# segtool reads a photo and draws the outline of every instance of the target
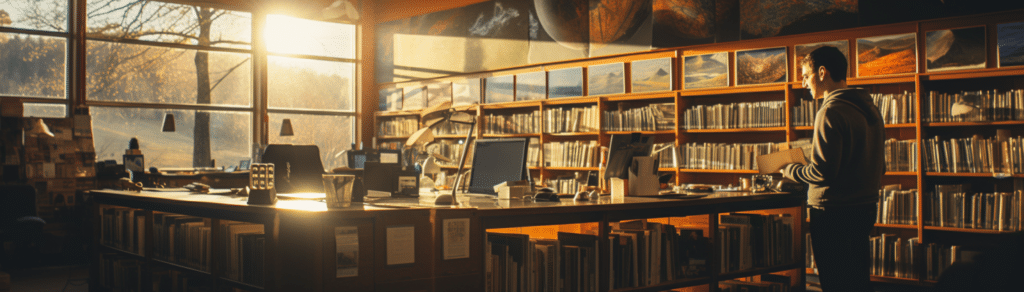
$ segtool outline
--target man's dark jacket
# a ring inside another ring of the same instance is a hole
[[[816,114],[812,139],[813,151],[808,165],[789,164],[784,170],[786,176],[808,185],[808,205],[825,207],[830,206],[850,206],[877,202],[881,177],[885,171],[885,157],[884,152],[885,134],[884,123],[878,110],[865,90],[857,88],[848,88],[831,91]]]

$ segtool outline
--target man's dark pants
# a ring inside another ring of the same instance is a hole
[[[870,244],[868,239],[876,219],[877,209],[876,204],[866,204],[853,206],[834,206],[815,208],[811,208],[809,216],[810,224],[811,242],[823,292],[848,291],[873,291],[870,282]]]

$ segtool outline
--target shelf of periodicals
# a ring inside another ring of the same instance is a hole
[[[624,93],[607,95],[587,95],[565,98],[482,105],[481,115],[507,115],[534,112],[538,127],[527,132],[539,140],[540,183],[570,174],[565,170],[547,165],[552,157],[547,144],[595,141],[598,149],[608,146],[611,135],[638,132],[654,137],[657,146],[672,145],[675,151],[662,151],[659,172],[675,174],[675,183],[737,184],[739,179],[758,173],[750,161],[758,155],[774,151],[779,144],[806,145],[813,134],[813,119],[822,101],[811,99],[797,74],[794,52],[802,46],[826,40],[847,41],[851,65],[847,85],[868,89],[885,122],[887,163],[878,205],[879,216],[874,241],[891,240],[876,245],[898,244],[902,251],[898,260],[892,248],[881,251],[874,258],[879,264],[876,280],[929,285],[966,249],[982,249],[993,241],[982,240],[951,242],[933,232],[999,235],[1024,229],[1024,93],[1024,66],[1001,65],[996,35],[999,25],[1024,21],[1020,10],[868,27],[784,37],[769,45],[770,40],[755,40],[677,48],[672,51],[641,52],[606,58],[550,64],[552,70],[577,66],[587,69],[600,63],[627,63],[644,59],[671,57],[672,65],[671,91],[632,94],[630,81],[626,80]],[[985,61],[979,68],[935,70],[926,61],[926,32],[984,25]],[[907,73],[875,76],[860,76],[855,53],[860,39],[896,34],[913,34],[917,40],[915,67]],[[757,85],[738,85],[735,57],[740,50],[785,46],[788,54],[786,81]],[[719,88],[685,89],[684,58],[716,52],[727,52],[727,84]],[[592,107],[598,108],[597,130],[577,130],[573,115],[549,116],[548,110],[584,111]],[[615,114],[633,112],[642,115],[657,113],[646,120],[665,119],[663,129],[658,122],[643,125],[657,128],[613,128],[629,125]],[[555,116],[571,125],[553,132],[547,128]],[[635,110],[658,105],[673,106],[664,112]],[[904,261],[936,263],[933,267],[917,263],[909,271]],[[545,64],[532,64],[539,70],[549,70]],[[489,138],[512,134],[485,133]]]

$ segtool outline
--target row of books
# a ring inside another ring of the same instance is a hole
[[[779,143],[711,143],[695,143],[686,143],[679,147],[678,163],[681,168],[688,169],[711,169],[734,170],[757,170],[756,157],[775,152]]]
[[[1024,136],[1010,137],[1006,135],[999,135],[989,138],[982,138],[979,134],[971,137],[943,139],[938,136],[924,140],[925,164],[926,170],[932,172],[977,173],[1024,173]]]
[[[378,128],[377,135],[385,137],[396,137],[409,136],[419,129],[419,121],[418,117],[395,117],[393,118],[382,119],[378,124]]]
[[[142,281],[142,265],[139,260],[122,255],[112,254],[100,254],[100,258],[97,269],[97,275],[93,276],[101,287],[111,291],[143,291]]]
[[[877,276],[893,277],[918,279],[914,266],[920,261],[920,257],[924,255],[921,251],[921,244],[919,238],[903,239],[894,234],[883,233],[878,236],[869,237],[871,245],[871,274]]]
[[[485,291],[492,292],[589,291],[597,291],[599,260],[596,235],[568,233],[558,232],[558,239],[537,239],[524,234],[487,233],[487,239],[485,243]]]
[[[877,204],[878,210],[876,219],[876,223],[881,224],[892,224],[917,225],[918,216],[918,198],[919,194],[917,189],[901,190],[899,185],[886,185],[879,192],[879,203]]]
[[[978,251],[971,251],[965,250],[957,245],[946,245],[934,243],[929,243],[925,248],[925,274],[926,280],[937,281],[943,272],[953,264],[962,261],[973,261],[973,258],[978,255]]]
[[[104,245],[140,255],[144,255],[145,247],[145,214],[143,211],[129,208],[117,207],[101,207],[100,230],[100,242]]]
[[[916,97],[915,92],[904,91],[902,94],[871,94],[872,100],[879,110],[882,117],[886,124],[892,124],[915,123],[916,109],[915,103]]]
[[[786,292],[791,291],[790,283],[791,281],[788,276],[771,274],[759,275],[759,280],[750,279],[742,280],[730,280],[722,281],[718,283],[719,292]]]
[[[377,145],[377,149],[388,150],[397,150],[402,149],[403,146],[404,148],[404,141],[392,141],[390,142],[379,142],[375,145]]]
[[[871,94],[872,101],[878,108],[881,115],[886,124],[898,124],[911,123],[915,122],[916,110],[915,102],[916,96],[915,92],[904,91],[903,93],[893,94]],[[823,100],[819,99],[808,100],[802,99],[797,102],[792,111],[792,122],[793,126],[813,126],[815,116],[820,108]]]
[[[572,177],[559,177],[557,178],[549,179],[545,181],[545,186],[555,189],[556,193],[565,194],[574,194],[578,192],[582,187],[586,186],[586,180],[581,181],[576,179]]]
[[[199,217],[177,214],[153,212],[153,252],[155,258],[209,272],[210,264],[210,244],[211,228],[207,219]]]
[[[543,144],[544,158],[544,165],[548,167],[598,167],[600,152],[599,144],[595,140],[586,141],[576,140],[578,141],[555,142],[551,142]]]
[[[688,109],[684,112],[683,129],[721,129],[744,128],[777,127],[785,126],[785,101],[762,101],[760,102],[751,102],[709,105],[697,105]]]
[[[230,279],[262,287],[264,280],[264,262],[267,238],[264,232],[264,226],[260,224],[241,222],[223,222],[221,240],[225,243],[227,248],[225,253],[226,271],[225,276]]]
[[[720,223],[717,232],[719,239],[718,245],[720,252],[720,269],[722,273],[746,270],[758,267],[769,267],[793,262],[793,217],[787,214],[766,215],[737,213],[719,215]]]
[[[466,144],[460,140],[440,139],[430,144],[426,148],[426,152],[430,154],[436,154],[450,159],[452,161],[448,162],[437,160],[436,163],[441,166],[453,167],[457,165],[464,150],[463,148]],[[472,145],[471,148],[467,154],[467,158],[466,165],[472,165]]]
[[[917,172],[917,144],[916,140],[898,140],[894,138],[885,140],[886,170],[892,172]]]
[[[447,121],[443,121],[432,127],[432,131],[434,136],[441,135],[457,135],[464,136],[468,134],[470,130],[471,125],[466,124],[454,123]]]
[[[1021,183],[1015,180],[1016,189],[1012,192],[970,193],[965,185],[935,185],[935,192],[931,193],[924,197],[922,203],[925,208],[924,224],[930,226],[1008,231],[1019,231],[1023,230],[1022,212],[1024,192],[1020,187]]]
[[[607,111],[604,114],[603,129],[610,131],[646,131],[673,130],[675,126],[675,105],[672,103],[656,103],[645,106],[629,109],[625,109],[621,108],[621,103],[619,110]]]
[[[598,117],[599,110],[596,104],[589,107],[550,108],[544,110],[544,133],[562,133],[585,132],[594,132],[598,131]]]
[[[967,91],[956,93],[945,93],[930,91],[928,97],[924,102],[923,114],[925,122],[972,122],[1018,120],[1024,120],[1024,89],[1012,89],[1008,91],[993,90]]]
[[[483,129],[485,134],[529,134],[538,133],[541,127],[540,115],[540,111],[533,111],[526,113],[517,113],[504,115],[494,114],[488,114],[483,117]]]

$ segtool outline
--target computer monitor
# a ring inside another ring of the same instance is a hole
[[[275,178],[277,193],[290,193],[323,192],[323,185],[322,176],[325,172],[321,161],[319,148],[315,145],[289,145],[271,144],[266,147],[262,156],[262,163],[273,163],[275,167]]]
[[[494,186],[503,182],[524,180],[528,179],[529,174],[526,168],[526,161],[528,142],[527,138],[515,138],[511,139],[484,139],[476,141],[468,189],[469,193],[488,194],[495,195]]]
[[[605,175],[604,179],[616,178],[627,179],[629,174],[628,170],[632,162],[634,157],[650,156],[653,146],[653,139],[648,136],[643,136],[639,133],[632,133],[630,134],[615,134],[611,136],[609,146]]]

